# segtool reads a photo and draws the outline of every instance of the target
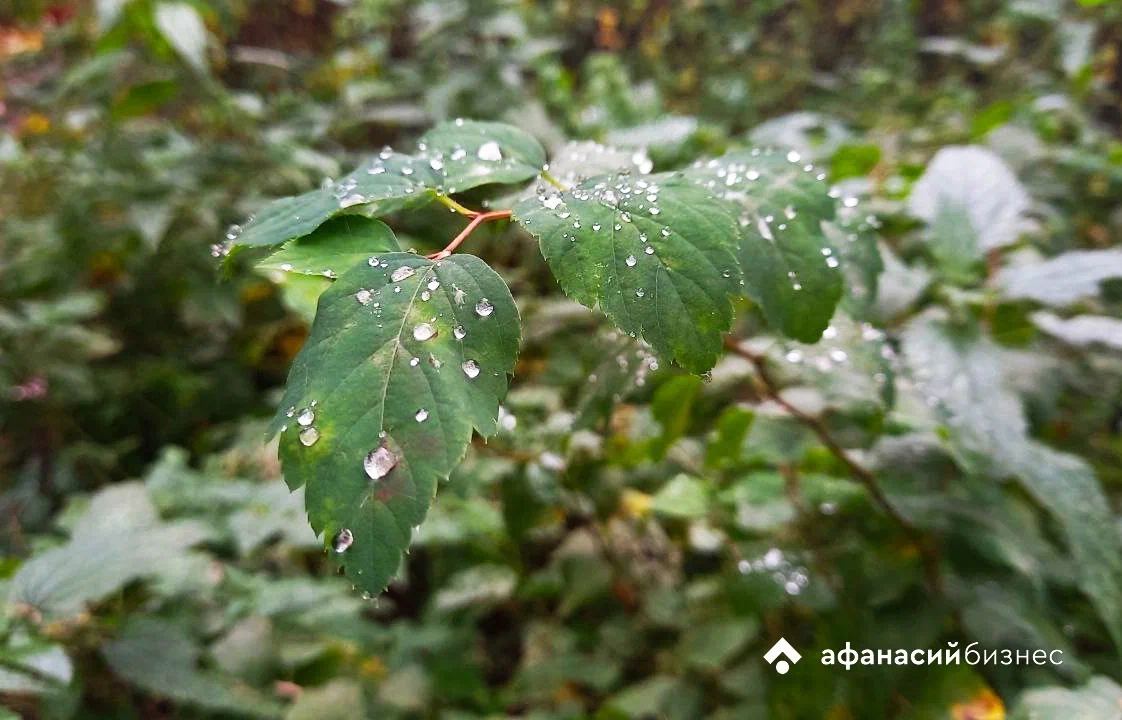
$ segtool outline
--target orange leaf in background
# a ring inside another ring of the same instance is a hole
[[[604,8],[599,11],[597,19],[598,23],[598,31],[596,37],[596,44],[600,49],[609,50],[618,50],[624,45],[623,39],[618,31],[619,19],[615,12],[610,8]]]
[[[36,52],[42,49],[43,42],[43,36],[41,31],[37,30],[24,31],[17,28],[0,28],[0,58],[5,58],[27,52]]]
[[[24,117],[21,128],[22,134],[31,135],[43,134],[49,131],[51,126],[50,119],[44,115],[37,113],[32,113]]]
[[[953,720],[1004,720],[1006,716],[1004,705],[1000,698],[990,689],[983,689],[967,703],[952,705],[951,712]]]

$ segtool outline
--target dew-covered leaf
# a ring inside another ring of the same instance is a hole
[[[550,191],[515,206],[515,219],[539,239],[542,252],[566,294],[585,305],[599,308],[624,331],[643,337],[659,354],[673,359],[692,372],[704,372],[712,367],[721,349],[720,335],[730,327],[732,312],[729,297],[737,292],[740,275],[733,249],[736,235],[735,219],[726,204],[713,199],[708,192],[668,175],[639,176],[613,175],[590,179],[566,192]]]
[[[437,125],[421,139],[420,144],[432,163],[442,174],[442,186],[449,193],[462,192],[482,185],[494,183],[516,183],[531,179],[540,172],[546,161],[545,151],[535,138],[519,128],[501,123],[458,120]]]
[[[442,176],[432,169],[427,158],[398,153],[385,149],[327,188],[318,189],[301,195],[277,200],[264,207],[241,228],[233,228],[226,237],[235,246],[265,246],[278,244],[307,235],[331,218],[345,212],[354,213],[360,205],[366,214],[383,215],[403,209],[425,204],[433,200]]]
[[[964,259],[980,259],[986,251],[1015,243],[1023,229],[1023,213],[1030,207],[1030,198],[1018,179],[996,154],[985,148],[975,146],[946,147],[936,154],[921,177],[914,185],[908,200],[908,209],[912,215],[928,222],[932,252],[943,263],[952,263],[957,270]]]
[[[1005,268],[998,274],[997,281],[1005,296],[1012,299],[1030,299],[1048,305],[1062,307],[1098,294],[1100,282],[1115,278],[1122,278],[1122,250],[1118,249],[1067,252],[1041,263],[1016,265]]]
[[[822,224],[835,218],[836,204],[822,174],[805,164],[794,150],[786,155],[768,151],[755,150],[729,154],[714,160],[696,163],[685,175],[704,188],[735,204],[739,210],[739,257],[749,297],[761,307],[770,324],[788,336],[804,342],[815,342],[826,327],[841,297],[844,281],[839,253]],[[856,201],[846,198],[842,206],[854,206]]]
[[[653,163],[644,148],[620,148],[591,141],[573,141],[566,144],[550,157],[549,172],[562,183],[569,187],[577,185],[592,177],[605,174],[629,172],[635,174],[649,174],[653,168]]]
[[[339,278],[323,296],[307,343],[294,361],[282,403],[270,429],[281,432],[280,453],[289,488],[304,486],[309,519],[314,530],[325,538],[350,580],[368,593],[380,592],[395,571],[416,527],[423,519],[438,485],[462,459],[474,429],[487,436],[497,430],[498,403],[505,393],[520,341],[517,309],[502,279],[476,257],[458,254],[437,263],[408,253],[388,253],[362,263]]]
[[[857,323],[843,313],[837,313],[818,343],[810,344],[788,341],[779,344],[769,354],[783,369],[784,375],[790,375],[805,384],[819,389],[829,406],[847,410],[874,412],[891,407],[893,400],[893,373],[892,362],[895,356],[883,332],[867,323]]]
[[[290,242],[277,251],[257,264],[259,269],[335,277],[375,254],[399,251],[400,247],[391,229],[380,221],[353,214],[347,214],[331,219],[306,236]]]
[[[866,319],[874,315],[880,284],[880,277],[885,268],[885,263],[880,251],[876,230],[879,224],[874,218],[868,216],[862,217],[860,212],[846,212],[857,208],[840,210],[837,221],[823,223],[823,229],[829,239],[830,246],[838,251],[845,280],[841,307],[853,317],[860,320]]]

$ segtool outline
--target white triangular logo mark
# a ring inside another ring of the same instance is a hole
[[[767,652],[763,658],[770,664],[774,663],[776,671],[781,674],[786,674],[789,670],[791,665],[797,663],[802,657],[785,638],[780,638]],[[776,662],[776,658],[782,655],[786,657]]]

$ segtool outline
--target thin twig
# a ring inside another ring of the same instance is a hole
[[[506,209],[496,211],[484,212],[475,214],[469,223],[442,251],[425,256],[431,260],[441,260],[451,255],[459,245],[463,243],[479,225],[488,221],[508,218],[512,216],[512,210]]]
[[[833,437],[825,425],[818,419],[804,412],[781,396],[778,385],[771,376],[764,357],[744,347],[734,338],[726,336],[724,342],[726,349],[750,361],[756,370],[766,396],[780,406],[790,415],[814,433],[821,443],[840,461],[844,464],[851,474],[868,492],[875,505],[897,524],[917,547],[923,558],[927,579],[934,592],[941,594],[942,586],[939,570],[939,559],[937,550],[930,545],[919,530],[890,503],[874,476],[869,470],[857,463]]]

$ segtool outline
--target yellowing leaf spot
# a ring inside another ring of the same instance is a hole
[[[952,705],[951,712],[953,720],[1004,720],[1006,716],[1005,710],[1002,700],[991,690],[987,688],[980,691],[968,703]]]

